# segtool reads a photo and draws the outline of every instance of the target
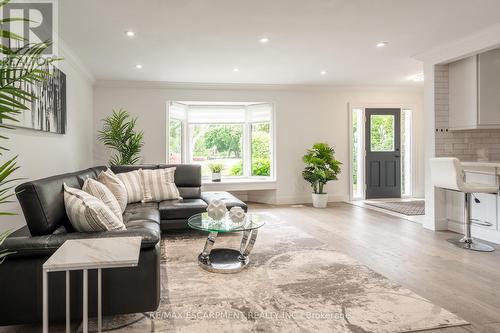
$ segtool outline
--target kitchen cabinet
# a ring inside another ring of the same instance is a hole
[[[449,124],[450,130],[487,129],[500,128],[500,49],[496,49],[484,53],[466,58],[449,64]]]

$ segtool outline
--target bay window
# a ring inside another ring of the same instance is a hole
[[[202,177],[210,177],[210,164],[223,164],[222,175],[226,178],[274,178],[273,129],[273,114],[272,105],[265,103],[211,103],[189,102],[169,102],[169,140],[168,149],[169,163],[187,163],[200,164],[202,168]]]

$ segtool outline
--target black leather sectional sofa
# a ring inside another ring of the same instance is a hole
[[[161,250],[160,243],[162,230],[186,228],[188,219],[191,215],[205,211],[208,204],[215,199],[222,199],[229,208],[240,205],[246,212],[248,206],[227,192],[201,192],[201,168],[197,165],[140,165],[138,166],[117,166],[111,167],[115,173],[127,172],[135,169],[153,169],[173,166],[177,167],[175,177],[182,199],[153,203],[134,203],[128,205],[123,215],[127,230],[90,233],[75,232],[70,223],[65,211],[63,195],[63,183],[80,188],[87,177],[95,178],[106,167],[102,166],[28,182],[16,187],[17,196],[23,210],[27,225],[10,235],[0,249],[5,248],[13,252],[0,267],[0,325],[7,325],[42,322],[42,265],[67,239],[111,237],[142,236],[142,241],[138,267],[103,270],[102,274],[103,292],[103,315],[143,312],[156,310],[160,301],[160,262]],[[65,317],[65,281],[64,272],[49,273],[49,312],[51,321],[63,321]],[[73,271],[71,275],[71,318],[82,318],[82,271]],[[97,302],[97,280],[95,271],[89,271],[89,316],[96,316]]]

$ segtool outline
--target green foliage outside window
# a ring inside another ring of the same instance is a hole
[[[394,151],[394,134],[395,120],[393,115],[371,115],[370,120],[370,141],[371,145],[370,150],[373,151]]]

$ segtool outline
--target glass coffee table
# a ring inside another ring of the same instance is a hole
[[[221,220],[215,220],[209,217],[207,213],[200,213],[190,217],[188,220],[189,227],[198,230],[209,232],[208,237],[202,252],[198,255],[198,264],[204,269],[211,272],[222,273],[235,273],[241,271],[249,262],[249,255],[254,245],[259,228],[265,224],[263,216],[258,214],[247,214],[244,221],[240,223],[232,221],[227,213]],[[242,232],[242,238],[239,250],[220,248],[212,249],[218,234],[227,232]]]

